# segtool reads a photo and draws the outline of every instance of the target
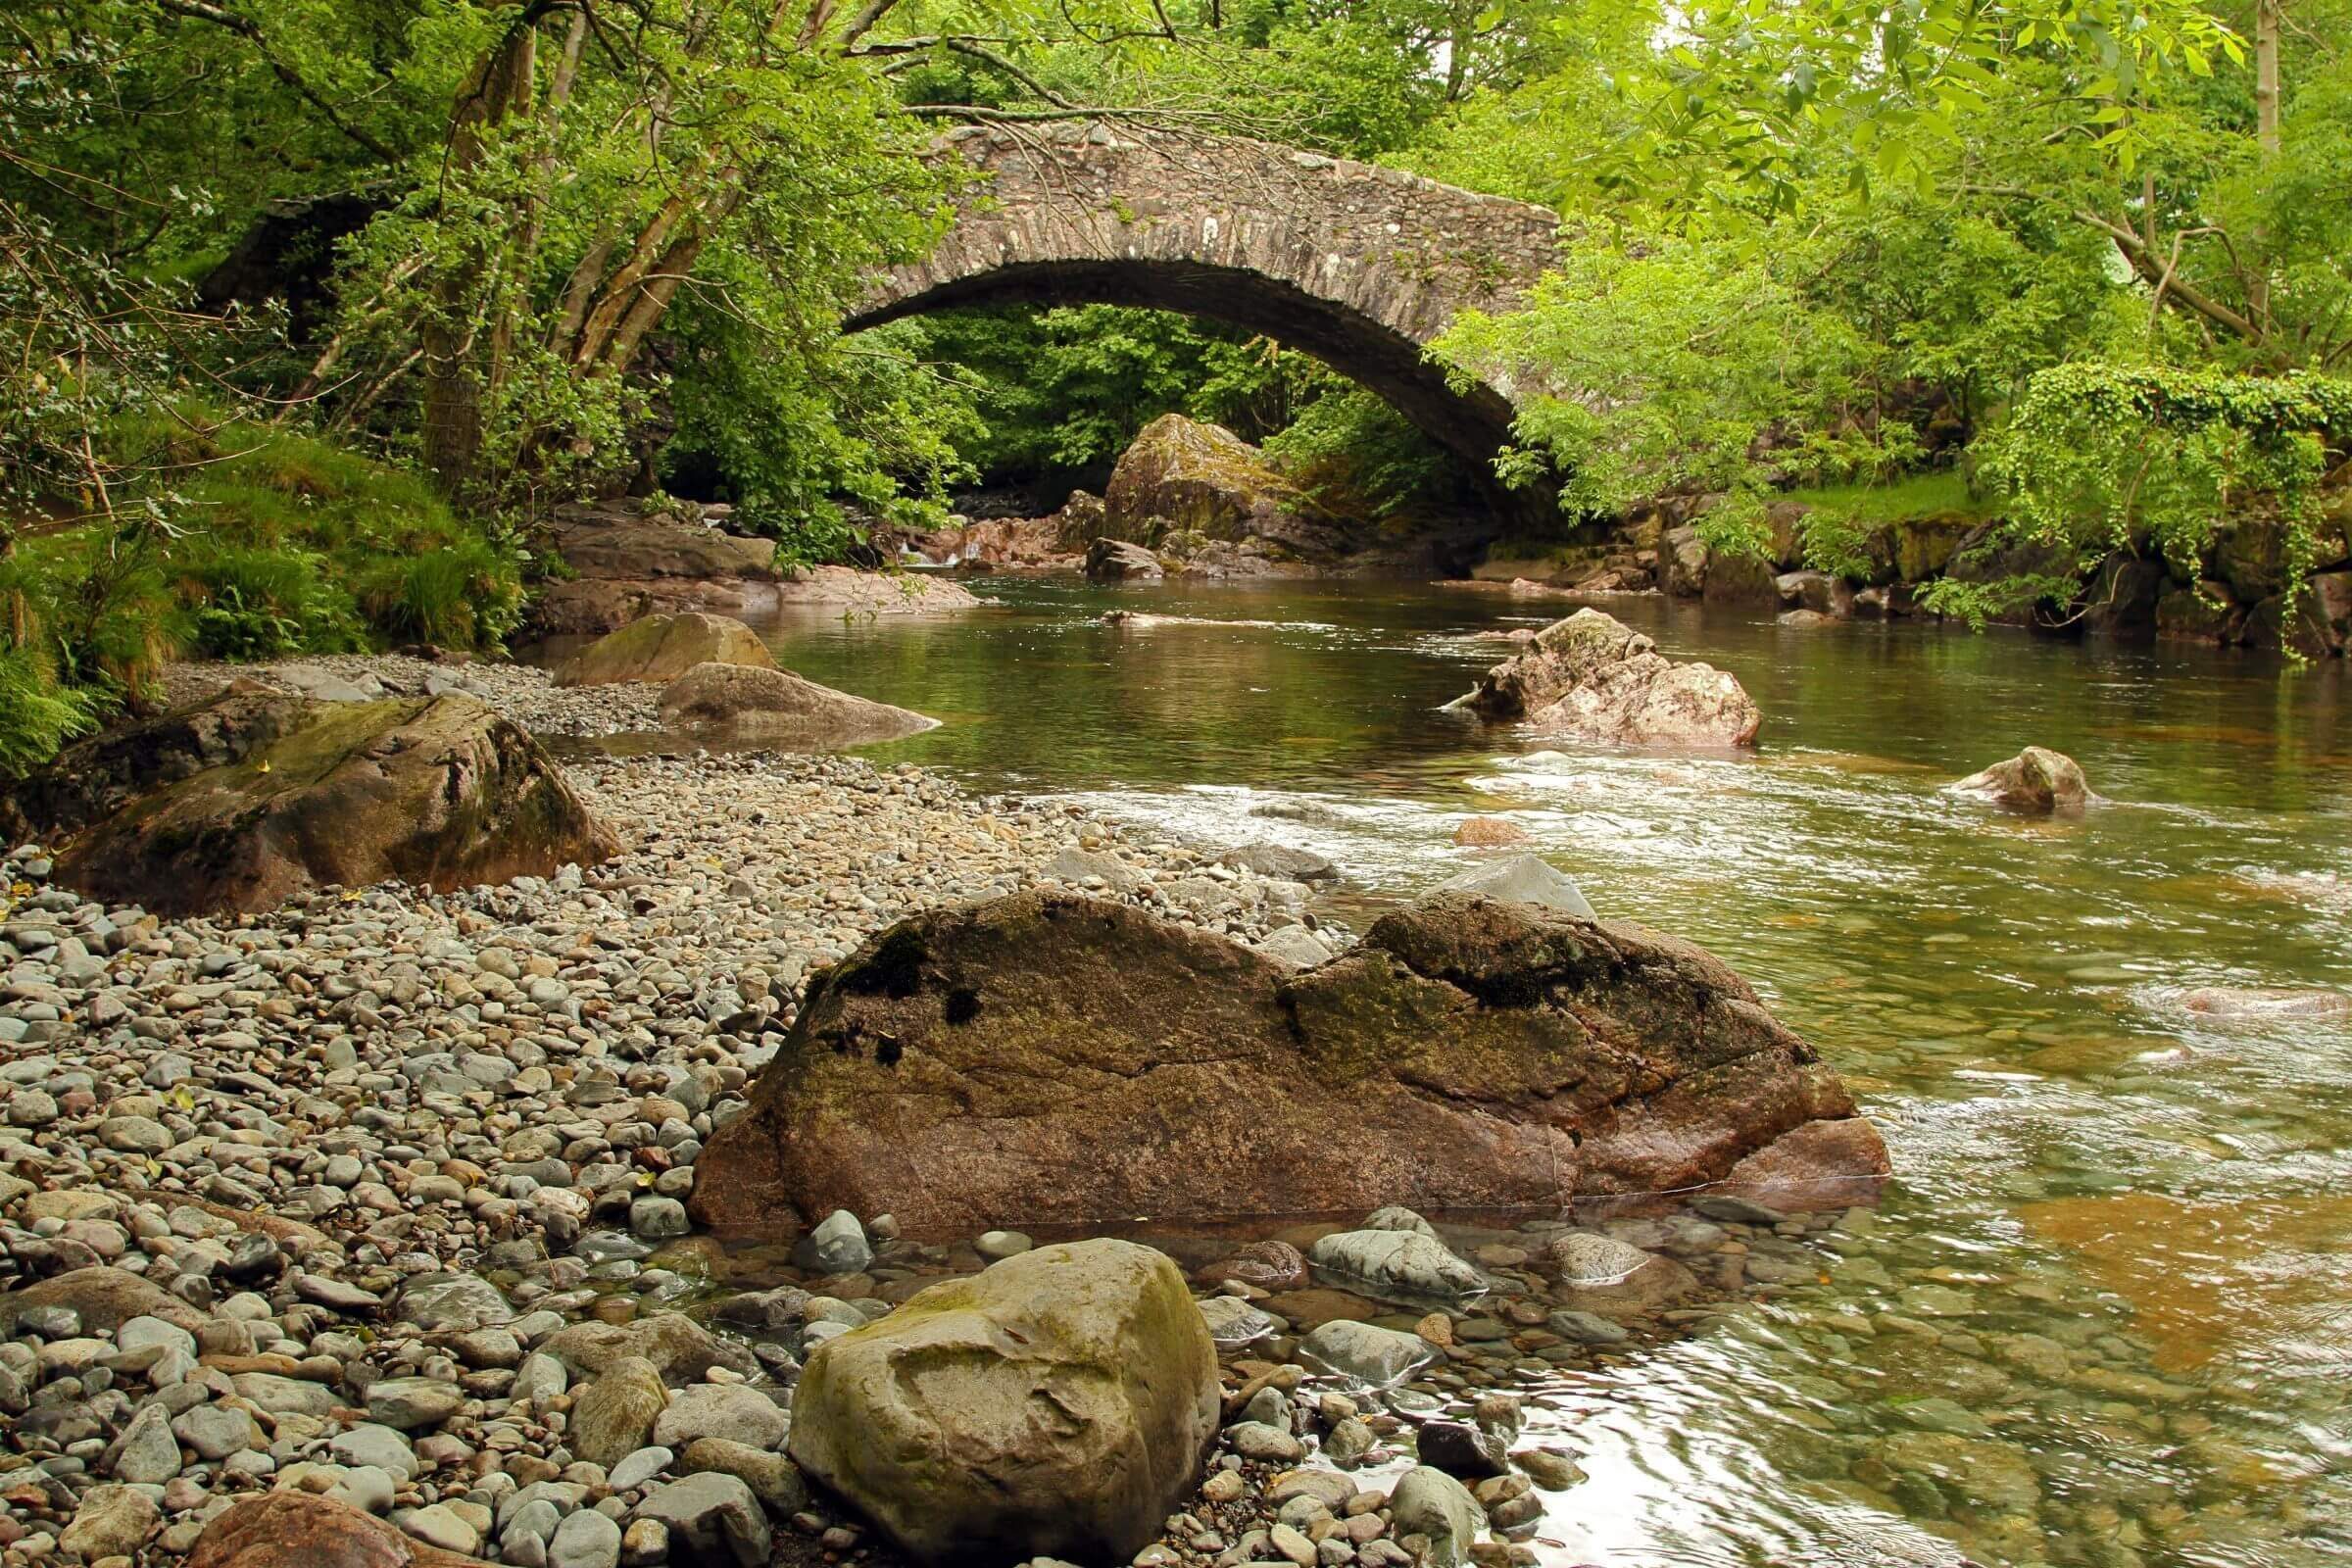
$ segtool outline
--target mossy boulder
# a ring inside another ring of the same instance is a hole
[[[811,1352],[796,1393],[789,1454],[802,1470],[865,1515],[906,1553],[920,1562],[959,1560],[1017,1562],[1041,1556],[1083,1562],[1125,1562],[1152,1540],[1190,1494],[1218,1424],[1220,1401],[1214,1346],[1178,1269],[1164,1254],[1130,1243],[1105,1239],[1038,1249],[916,1294],[886,1318],[824,1343]]]
[[[555,684],[564,687],[631,682],[670,682],[706,662],[774,669],[773,656],[751,628],[731,617],[700,612],[647,615],[595,641],[572,656],[555,674]]]
[[[183,771],[133,797],[83,802],[106,813],[71,827],[57,858],[58,880],[91,897],[139,904],[161,915],[265,911],[305,891],[329,884],[359,887],[392,879],[453,887],[553,873],[567,863],[594,864],[618,847],[528,732],[472,698],[454,693],[434,698],[329,704],[279,698],[252,712],[242,696],[219,698],[212,715],[181,714],[149,738],[235,735],[216,752],[165,746],[175,766],[220,754],[231,760]],[[80,766],[81,748],[74,748],[52,767],[70,774]],[[119,737],[89,744],[103,760],[126,744]]]
[[[756,1084],[749,1111],[719,1129],[700,1158],[692,1207],[712,1228],[780,1239],[837,1208],[897,1215],[909,1234],[948,1237],[1027,1225],[1368,1210],[1397,1201],[1444,1209],[1545,1207],[1584,1194],[1676,1190],[1724,1178],[1737,1162],[1803,1125],[1855,1114],[1840,1082],[1735,972],[1700,949],[1633,924],[1448,893],[1383,917],[1349,953],[1303,972],[1224,937],[1077,895],[1035,892],[922,914],[892,927],[814,980],[789,1038]],[[1808,1175],[1850,1178],[1884,1169],[1884,1150],[1867,1136]],[[1333,1105],[1345,1104],[1349,1137],[1331,1138]]]
[[[938,721],[910,710],[843,693],[777,668],[713,662],[696,665],[664,688],[659,705],[663,725],[796,750],[825,750],[899,739],[937,727]]]
[[[1894,582],[1918,584],[1943,574],[1957,552],[1982,528],[1981,520],[1959,513],[1940,513],[1897,520],[1877,531],[1869,542],[1873,560]]]
[[[1492,721],[1524,721],[1545,734],[1630,745],[1734,747],[1753,744],[1762,714],[1736,678],[1703,662],[1676,662],[1657,653],[1653,640],[1599,611],[1587,608],[1541,630],[1525,651],[1490,668],[1458,705]]]
[[[1221,426],[1169,414],[1148,424],[1118,461],[1105,491],[1102,533],[1153,545],[1168,533],[1192,531],[1211,540],[1236,541],[1254,537],[1314,560],[1344,554],[1353,542],[1348,522],[1266,464],[1258,450]]]

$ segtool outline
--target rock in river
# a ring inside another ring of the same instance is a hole
[[[1046,1555],[1081,1561],[1124,1561],[1152,1539],[1196,1482],[1221,1411],[1215,1355],[1208,1332],[1173,1262],[1154,1250],[1115,1240],[1096,1240],[1022,1252],[973,1276],[928,1287],[883,1320],[824,1343],[810,1354],[797,1392],[789,1453],[805,1472],[858,1508],[903,1549],[921,1561],[973,1556],[1010,1562]]]
[[[1090,545],[1085,559],[1084,571],[1088,579],[1099,582],[1115,582],[1158,579],[1165,574],[1157,558],[1148,549],[1130,542],[1099,537]]]
[[[2031,745],[2016,757],[1997,763],[1951,786],[1954,792],[1978,796],[2002,808],[2034,815],[2077,815],[2100,799],[2091,792],[2081,768],[2070,756]]]
[[[663,725],[795,750],[826,750],[898,739],[937,727],[938,721],[906,710],[843,693],[778,668],[716,662],[698,664],[668,684],[661,694],[660,710]]]
[[[1309,1261],[1318,1268],[1340,1276],[1345,1284],[1370,1296],[1415,1302],[1464,1298],[1483,1293],[1489,1286],[1484,1276],[1434,1237],[1414,1230],[1390,1228],[1337,1233],[1316,1241],[1308,1252]]]
[[[1302,973],[1235,942],[1123,906],[1042,890],[920,914],[882,933],[812,982],[792,1032],[756,1086],[750,1110],[718,1129],[699,1159],[692,1204],[707,1225],[778,1236],[835,1210],[895,1213],[909,1234],[965,1235],[1022,1221],[1066,1223],[1362,1209],[1402,1200],[1436,1209],[1555,1205],[1573,1195],[1675,1190],[1724,1178],[1741,1158],[1815,1121],[1853,1118],[1851,1098],[1812,1049],[1773,1018],[1743,980],[1701,949],[1633,924],[1447,894],[1387,915],[1348,954]],[[1827,1142],[1823,1177],[1883,1175],[1885,1150],[1861,1123],[1853,1140]],[[1334,1106],[1344,1104],[1348,1136],[1332,1137]]]
[[[748,625],[727,616],[698,612],[680,613],[646,615],[583,648],[558,669],[554,680],[559,687],[633,682],[669,682],[708,662],[773,669],[773,657]]]
[[[1734,677],[1703,662],[1678,663],[1657,653],[1654,641],[1596,609],[1585,609],[1540,631],[1527,651],[1490,668],[1458,704],[1493,721],[1525,721],[1543,733],[1630,745],[1732,747],[1752,745],[1761,723],[1761,711]]]
[[[228,694],[204,707],[233,706],[240,718],[228,740],[202,710],[146,721],[69,749],[49,771],[111,778],[151,753],[165,760],[146,793],[78,802],[105,813],[87,821],[53,820],[35,827],[69,837],[57,858],[56,879],[94,898],[136,903],[163,914],[268,911],[297,894],[330,882],[355,887],[395,879],[449,888],[555,873],[567,863],[597,864],[618,847],[528,732],[469,696],[452,693],[434,698],[326,704],[292,698],[261,699],[265,719],[250,694]],[[215,735],[217,748],[191,752],[188,736],[199,727]],[[182,773],[177,764],[195,757],[222,760]],[[26,799],[54,800],[59,792],[35,784]]]

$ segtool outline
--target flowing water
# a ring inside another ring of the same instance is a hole
[[[2194,650],[2105,648],[1900,625],[1806,630],[1647,599],[1606,605],[1678,657],[1702,657],[1738,674],[1769,715],[1753,757],[1643,754],[1547,741],[1438,711],[1505,648],[1471,633],[1545,621],[1568,608],[1443,588],[1362,583],[1101,591],[1068,582],[982,581],[992,608],[956,618],[783,621],[767,628],[783,663],[816,680],[938,715],[943,728],[868,755],[946,768],[977,787],[1062,796],[1208,844],[1276,840],[1327,853],[1349,876],[1338,911],[1351,919],[1460,868],[1450,832],[1464,814],[1507,815],[1607,913],[1693,938],[1730,961],[1842,1072],[1891,1146],[1897,1173],[1874,1219],[1829,1235],[1822,1269],[1703,1320],[1687,1339],[1539,1383],[1531,1434],[1577,1453],[1591,1481],[1548,1499],[1538,1553],[1551,1564],[2023,1562],[2278,1565],[2352,1562],[2352,1023],[2340,1017],[2222,1023],[2182,1009],[2185,989],[2213,986],[2352,988],[2352,683],[2339,666],[2285,674],[2274,661]],[[2032,742],[2071,753],[2113,804],[2079,821],[2026,822],[1944,794],[1940,786]],[[1100,619],[1113,606],[1199,619],[1122,628]]]

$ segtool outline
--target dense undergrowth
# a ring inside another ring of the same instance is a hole
[[[152,503],[110,518],[61,522],[27,519],[0,565],[0,596],[11,645],[0,657],[0,770],[21,771],[115,709],[153,701],[164,662],[188,656],[247,662],[417,643],[466,651],[496,649],[514,629],[521,612],[523,552],[497,528],[462,517],[419,476],[300,433],[182,409],[119,420],[107,431],[119,464],[160,476]]]

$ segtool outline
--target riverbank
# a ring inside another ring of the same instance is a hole
[[[9,1413],[0,1563],[179,1556],[237,1500],[283,1493],[299,1500],[268,1528],[327,1550],[365,1527],[310,1497],[386,1518],[415,1544],[530,1568],[703,1563],[717,1539],[741,1561],[888,1558],[858,1516],[814,1496],[778,1448],[801,1355],[935,1282],[1030,1246],[1001,1234],[918,1246],[881,1216],[835,1217],[827,1245],[729,1250],[689,1232],[696,1154],[777,1047],[806,976],[908,911],[1044,885],[1071,885],[1246,940],[1318,949],[1304,887],[1065,806],[973,797],[920,768],[761,753],[613,756],[582,749],[565,765],[572,786],[620,838],[620,854],[599,867],[466,890],[326,889],[263,916],[168,920],[51,889],[39,850],[11,855],[0,1028],[0,1237],[19,1288],[0,1294],[0,1409]],[[1809,1278],[1855,1220],[1839,1207],[1792,1219],[1729,1198],[1698,1215],[1670,1210],[1447,1234],[1486,1275],[1448,1305],[1404,1306],[1311,1281],[1298,1251],[1341,1224],[1151,1239],[1204,1276],[1226,1396],[1217,1462],[1149,1560],[1204,1567],[1276,1557],[1400,1568],[1436,1534],[1446,1560],[1502,1563],[1534,1563],[1539,1487],[1561,1491],[1582,1478],[1566,1450],[1519,1444],[1518,1381],[1616,1361],[1762,1283]],[[647,693],[631,687],[557,688],[537,669],[354,655],[286,666],[175,668],[174,693],[194,698],[237,675],[392,696],[460,688],[545,734],[585,738],[644,728]],[[676,1387],[624,1412],[632,1353]],[[1416,1454],[1436,1469],[1390,1496]],[[758,1499],[749,1523],[728,1481]]]

